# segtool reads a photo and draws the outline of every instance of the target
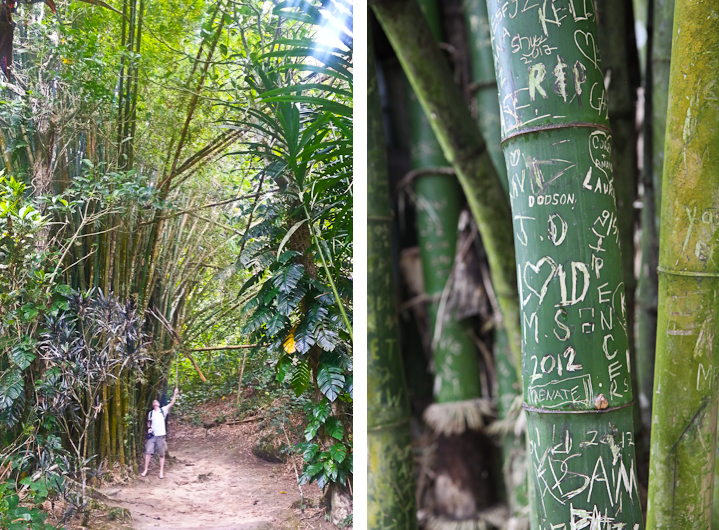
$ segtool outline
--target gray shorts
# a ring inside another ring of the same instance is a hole
[[[157,451],[157,453],[160,457],[164,457],[167,450],[167,446],[165,436],[154,436],[146,441],[146,449],[144,453],[152,455]]]

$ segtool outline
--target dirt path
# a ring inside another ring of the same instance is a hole
[[[175,424],[168,443],[170,455],[165,467],[165,479],[158,479],[159,464],[154,459],[147,477],[136,477],[127,483],[103,488],[102,492],[112,501],[107,504],[129,509],[133,520],[115,528],[151,529],[218,530],[246,530],[304,528],[331,528],[325,523],[322,510],[310,508],[302,512],[297,508],[300,497],[291,464],[272,464],[259,459],[251,453],[251,426],[221,426],[210,430],[206,438],[204,429]],[[313,485],[303,487],[304,496],[315,507],[321,491]]]

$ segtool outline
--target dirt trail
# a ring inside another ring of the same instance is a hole
[[[291,465],[267,463],[251,454],[251,425],[221,426],[209,431],[206,438],[204,429],[175,423],[168,442],[170,456],[165,467],[165,479],[158,478],[159,464],[154,458],[147,477],[137,477],[125,484],[104,487],[102,491],[112,501],[107,504],[129,509],[133,521],[124,523],[120,528],[146,529],[223,530],[256,530],[274,528],[328,528],[321,510],[310,508],[304,512],[292,507],[300,497]],[[304,497],[316,505],[320,496],[320,489],[313,485],[303,487]]]

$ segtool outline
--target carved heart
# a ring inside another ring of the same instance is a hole
[[[581,30],[576,30],[574,34],[574,40],[577,47],[581,54],[585,56],[597,69],[601,70],[598,64],[597,50],[593,35],[590,33],[586,33]]]
[[[551,257],[545,256],[538,261],[535,266],[529,262],[526,263],[524,269],[524,282],[527,288],[539,298],[538,306],[540,305],[546,295],[548,286],[555,274],[557,269],[557,264]],[[549,265],[551,270],[542,284],[539,292],[530,285],[530,280],[527,274],[527,268],[531,269],[535,275],[540,276],[540,271],[545,264]]]

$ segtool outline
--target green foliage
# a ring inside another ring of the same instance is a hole
[[[322,488],[333,482],[338,482],[344,485],[352,472],[352,461],[351,446],[343,442],[344,434],[342,424],[338,418],[330,415],[331,409],[328,403],[322,402],[314,405],[310,404],[305,408],[310,420],[305,432],[306,441],[296,445],[295,449],[297,453],[302,455],[304,462],[303,472],[300,478],[302,484],[314,481]],[[319,430],[324,429],[331,438],[328,442],[320,444],[315,439]]]
[[[228,122],[231,127],[248,127],[256,138],[246,143],[242,153],[265,163],[263,181],[273,180],[274,189],[260,184],[258,191],[268,190],[261,199],[242,210],[243,215],[252,212],[257,222],[244,234],[244,247],[238,261],[254,270],[253,278],[243,286],[242,292],[256,284],[263,284],[255,296],[242,308],[248,315],[244,331],[276,359],[277,381],[289,384],[297,396],[310,392],[315,401],[305,433],[305,464],[302,481],[317,481],[321,488],[334,481],[344,484],[351,473],[351,435],[344,427],[343,405],[352,403],[351,370],[352,166],[352,39],[340,29],[341,44],[331,45],[316,41],[312,32],[321,27],[329,28],[328,19],[346,21],[351,12],[347,3],[291,1],[275,5],[274,13],[302,24],[303,35],[282,36],[267,44],[262,52],[253,58],[246,80],[252,91],[254,105],[247,110],[245,119]],[[342,403],[332,416],[332,401]]]
[[[317,383],[322,393],[326,396],[329,401],[334,401],[343,390],[344,388],[345,379],[342,368],[338,366],[324,363],[319,364],[317,376]]]
[[[8,483],[0,484],[0,525],[3,529],[10,530],[53,530],[57,527],[44,523],[48,515],[36,507],[28,508],[20,505],[20,499],[14,488],[14,483]],[[28,477],[21,482],[30,487],[36,502],[42,502],[47,496],[47,488],[41,483],[34,481]]]

